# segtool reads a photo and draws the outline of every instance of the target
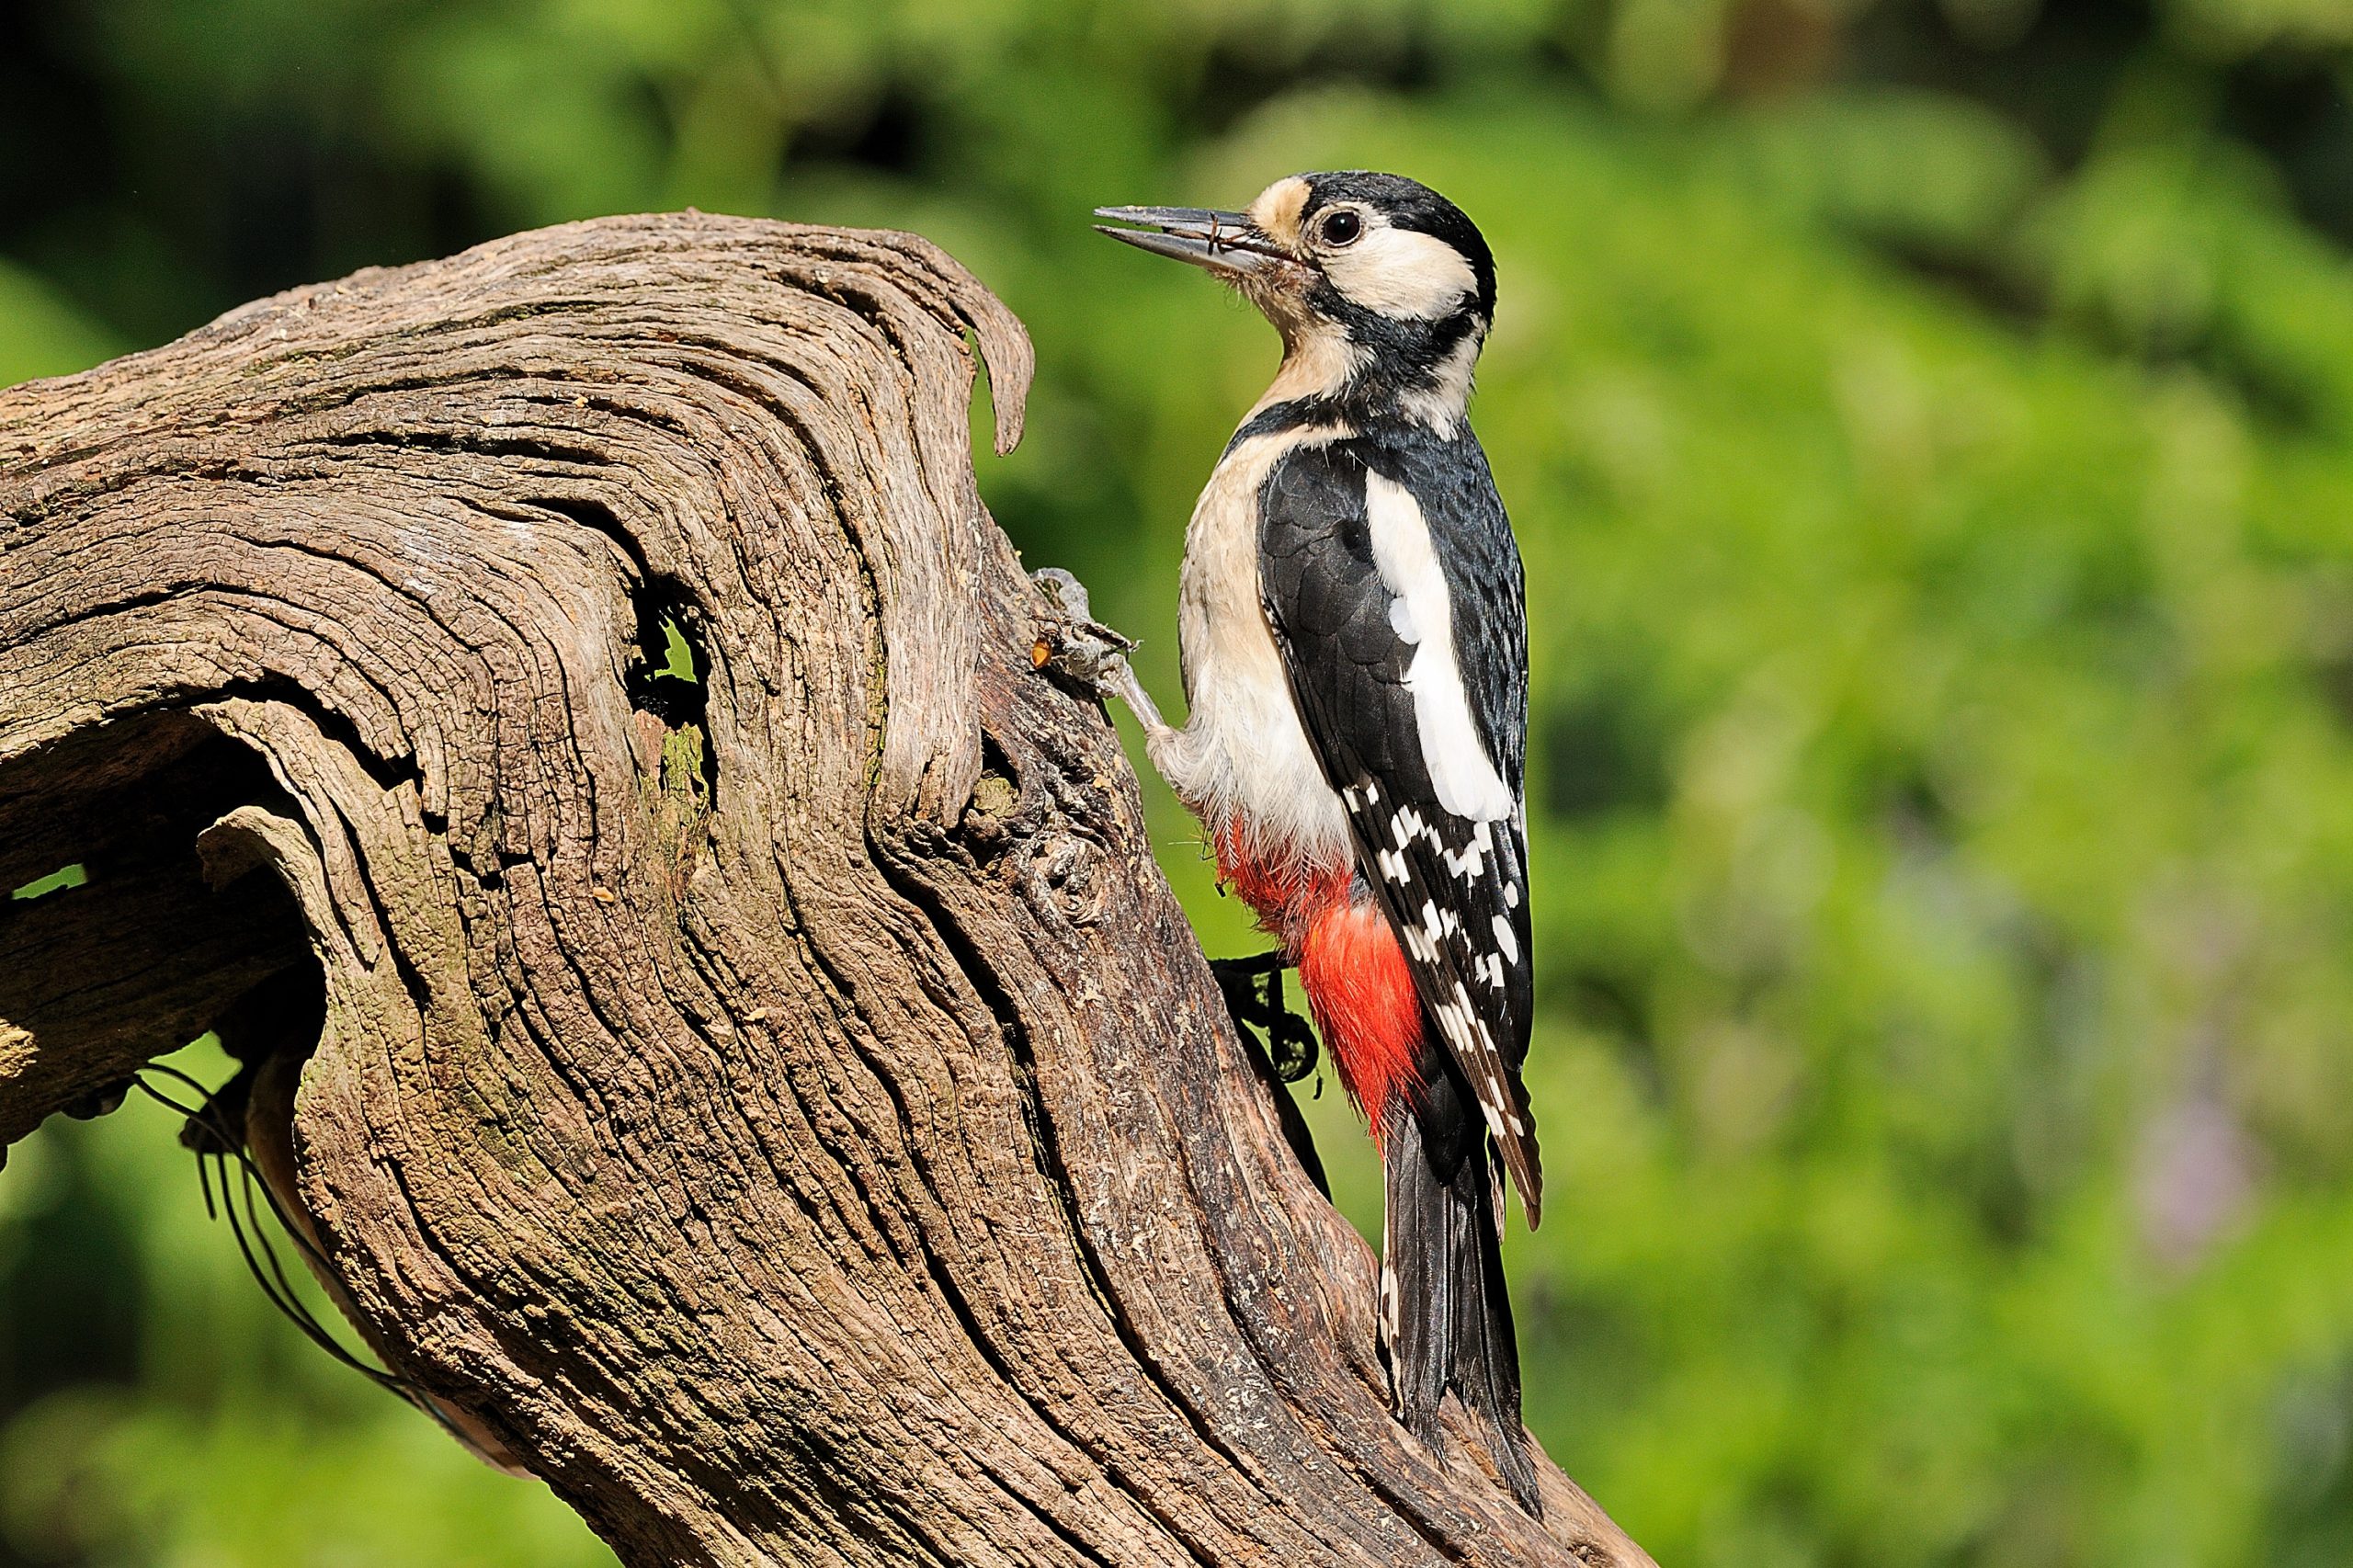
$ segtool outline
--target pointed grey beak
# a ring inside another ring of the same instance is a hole
[[[1227,278],[1241,278],[1290,261],[1243,212],[1166,207],[1108,207],[1096,210],[1096,216],[1132,227],[1115,227],[1108,223],[1095,225],[1098,232],[1154,254],[1185,261]]]

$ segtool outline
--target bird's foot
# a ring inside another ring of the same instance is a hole
[[[1031,574],[1049,608],[1041,619],[1031,653],[1034,667],[1057,672],[1101,699],[1115,696],[1125,701],[1145,732],[1148,744],[1158,744],[1171,734],[1126,657],[1137,643],[1092,619],[1086,590],[1070,572],[1048,567]]]
[[[1282,1133],[1314,1187],[1328,1199],[1331,1189],[1311,1133],[1294,1096],[1282,1085],[1300,1081],[1315,1069],[1318,1045],[1304,1020],[1290,1012],[1283,996],[1282,971],[1289,964],[1283,954],[1278,951],[1245,958],[1211,960],[1211,966],[1224,994],[1238,1035],[1267,1085]]]
[[[1317,1042],[1306,1021],[1289,1009],[1284,994],[1283,971],[1290,965],[1280,950],[1249,957],[1211,960],[1211,966],[1239,1033],[1263,1051],[1277,1079],[1285,1084],[1300,1082],[1314,1070],[1318,1057]]]
[[[1032,652],[1033,667],[1057,670],[1098,694],[1120,692],[1120,676],[1126,669],[1126,655],[1137,643],[1091,618],[1088,591],[1070,572],[1061,568],[1044,568],[1030,574],[1050,607],[1042,619]]]

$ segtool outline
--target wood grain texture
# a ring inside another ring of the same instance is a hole
[[[203,1011],[298,963],[323,971],[326,1016],[295,1115],[303,1200],[361,1314],[419,1384],[479,1415],[633,1563],[1648,1563],[1648,1558],[1549,1468],[1542,1527],[1515,1508],[1464,1434],[1437,1457],[1395,1425],[1373,1348],[1371,1257],[1302,1175],[1145,839],[1133,779],[1101,714],[1029,669],[1040,607],[973,487],[966,411],[979,361],[990,372],[1000,446],[1017,438],[1030,354],[1019,324],[970,276],[921,239],[686,215],[575,224],[257,302],[164,349],[0,394],[0,876],[86,859],[92,884],[0,914],[0,951],[81,963],[105,1006],[1,982],[0,1141],[188,1034]],[[703,676],[699,704],[647,697],[640,650],[665,615],[684,629]],[[153,884],[156,930],[205,931],[210,946],[165,964],[98,903]]]

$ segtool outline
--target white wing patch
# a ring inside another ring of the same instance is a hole
[[[1414,705],[1424,763],[1441,805],[1453,815],[1479,823],[1506,820],[1514,812],[1514,800],[1483,746],[1472,720],[1453,645],[1451,599],[1421,509],[1407,488],[1370,470],[1366,474],[1367,514],[1375,564],[1385,585],[1399,603],[1391,609],[1392,629],[1415,650],[1404,680]]]
[[[1519,950],[1517,938],[1509,924],[1503,915],[1498,915],[1493,917],[1492,928],[1498,949],[1503,958],[1515,965],[1519,961]]]

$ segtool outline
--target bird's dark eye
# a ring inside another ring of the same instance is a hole
[[[1321,226],[1322,236],[1325,243],[1334,245],[1346,245],[1356,240],[1361,232],[1362,224],[1358,214],[1351,210],[1343,210],[1333,212],[1324,219]]]

